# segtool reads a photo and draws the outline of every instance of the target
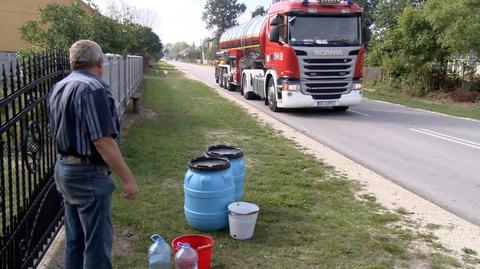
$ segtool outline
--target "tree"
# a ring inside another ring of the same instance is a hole
[[[94,16],[88,16],[88,24],[86,38],[96,41],[102,48],[106,52],[117,53],[121,53],[125,50],[124,31],[124,27],[113,19],[105,16],[98,15]]]
[[[381,0],[357,0],[359,1],[355,1],[359,4],[364,8],[364,12],[363,17],[372,19],[373,17],[373,12],[376,8],[378,4],[379,1],[383,1]]]
[[[22,34],[22,39],[34,45],[44,49],[54,49],[59,48],[63,49],[67,48],[77,40],[87,37],[88,35],[87,31],[88,25],[86,20],[87,16],[86,12],[76,3],[69,5],[59,5],[54,3],[50,3],[45,7],[40,9],[38,19],[27,22],[21,26],[20,30]]]
[[[136,13],[136,9],[133,7],[127,4],[125,0],[106,0],[107,6],[106,8],[107,12],[107,16],[121,23],[130,23],[135,21]]]
[[[170,54],[173,59],[181,59],[185,57],[182,53],[186,51],[189,47],[189,45],[185,42],[178,42],[174,44],[169,46],[170,48]]]
[[[375,25],[376,30],[382,32],[388,29],[390,29],[396,26],[399,15],[401,15],[403,10],[407,7],[418,7],[423,4],[425,0],[376,0],[378,1],[372,14]]]
[[[207,0],[204,10],[202,18],[206,23],[208,29],[215,29],[215,35],[217,40],[223,32],[227,29],[238,24],[237,19],[246,9],[245,4],[241,3],[242,4],[237,3],[237,0]]]
[[[251,13],[252,18],[257,16],[258,15],[262,15],[266,13],[266,11],[264,7],[262,6],[257,6],[255,10]]]
[[[147,56],[151,56],[157,58],[161,57],[162,49],[162,44],[159,38],[150,28],[122,19],[121,21],[101,15],[98,10],[92,14],[86,12],[76,3],[68,5],[60,5],[53,3],[39,10],[39,18],[25,23],[21,28],[22,38],[33,45],[42,49],[55,49],[66,50],[76,41],[82,39],[90,39],[95,41],[102,47],[104,52],[122,54],[133,54]],[[29,51],[33,48],[28,48],[24,51]]]
[[[151,28],[136,24],[131,23],[125,26],[126,32],[126,38],[125,43],[124,54],[134,54],[152,57],[156,59],[161,58],[163,54],[163,46],[158,36],[153,32]]]
[[[444,75],[444,70],[445,57],[449,54],[446,50],[442,48],[438,41],[437,36],[432,26],[426,17],[423,8],[406,7],[398,18],[397,25],[393,28],[386,31],[383,41],[380,46],[383,67],[390,71],[391,74],[406,86],[414,90],[412,93],[416,95],[424,95],[429,91],[437,88],[439,82]]]
[[[473,53],[480,58],[480,40],[479,36],[480,30],[480,6],[478,0],[459,0],[455,1],[441,0],[429,0],[425,6],[425,14],[433,29],[438,35],[438,40],[442,46],[453,54],[457,55]]]
[[[151,10],[147,9],[141,9],[135,11],[135,22],[141,25],[151,28],[157,23],[158,18],[158,14]]]

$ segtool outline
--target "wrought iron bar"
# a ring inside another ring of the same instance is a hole
[[[18,129],[17,131],[18,123],[13,126],[13,137],[14,159],[15,163],[14,167],[15,185],[15,198],[16,198],[14,215],[15,223],[21,218],[22,210],[20,202],[20,176],[19,171],[22,167],[19,164],[19,153],[20,153],[18,145]],[[15,76],[17,88],[18,90],[21,86],[19,64],[16,60]],[[21,111],[22,109],[20,98],[16,100],[18,103],[18,111]],[[15,100],[13,103],[12,109],[15,111]]]
[[[32,69],[32,56],[29,56],[28,59],[28,81],[29,85],[32,85],[35,78]],[[28,177],[29,193],[29,201],[33,193],[33,188],[32,179],[33,181],[32,174],[30,173],[28,173]],[[28,92],[28,102],[30,105],[30,103],[33,98],[33,95],[31,90],[30,92]],[[28,122],[28,120],[29,119],[25,120],[24,128],[27,128],[28,126],[27,120]],[[27,96],[27,94],[24,95]]]
[[[22,196],[23,200],[22,204],[25,209],[28,202],[28,197],[26,193],[26,181],[27,175],[24,168],[23,170],[22,168],[22,173],[21,178],[23,179],[22,182]],[[22,80],[24,85],[28,83],[27,71],[26,68],[25,59],[22,59]],[[23,97],[23,102],[25,106],[28,106],[28,98],[26,94],[24,94]],[[23,136],[21,136],[21,145],[23,146],[25,142]],[[21,125],[22,127],[22,123],[20,123]]]

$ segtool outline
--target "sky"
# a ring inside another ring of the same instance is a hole
[[[194,43],[199,44],[201,40],[208,37],[212,37],[212,31],[208,31],[205,24],[202,20],[202,15],[206,0],[123,0],[130,6],[140,9],[147,9],[157,14],[157,18],[156,23],[152,26],[153,30],[161,39],[163,44],[173,43],[177,42],[184,41],[190,44]],[[248,21],[251,17],[251,12],[258,6],[263,5],[267,10],[270,6],[272,0],[238,0],[239,3],[243,3],[247,6],[247,10],[243,15],[239,17],[239,24]],[[99,6],[103,12],[108,3],[112,2],[112,0],[95,0],[92,2]]]

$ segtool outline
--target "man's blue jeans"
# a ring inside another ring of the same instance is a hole
[[[115,187],[113,180],[110,176],[110,172],[107,166],[98,164],[76,163],[75,164],[69,163],[66,157],[60,155],[55,167],[55,180],[58,191],[63,195],[65,208],[65,227],[66,233],[64,267],[66,269],[112,269],[111,256],[113,236],[113,230],[111,218],[111,194]]]

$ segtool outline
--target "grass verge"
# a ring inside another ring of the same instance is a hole
[[[261,209],[253,239],[246,241],[237,241],[229,237],[228,230],[206,234],[213,236],[216,241],[213,257],[213,268],[403,268],[456,267],[458,262],[442,254],[427,252],[414,243],[418,235],[400,226],[401,214],[384,212],[373,199],[356,199],[356,193],[360,188],[359,184],[344,178],[297,148],[294,143],[284,138],[277,132],[261,125],[249,114],[214,93],[205,85],[185,78],[177,71],[170,70],[167,75],[152,70],[147,75],[144,84],[143,106],[148,117],[138,117],[123,139],[123,152],[139,183],[141,192],[135,201],[129,202],[122,198],[120,184],[113,197],[113,216],[118,230],[116,240],[123,244],[114,250],[114,268],[147,268],[146,250],[151,243],[149,239],[151,234],[159,233],[169,241],[180,235],[199,232],[188,226],[183,214],[183,179],[189,159],[203,154],[208,145],[220,143],[239,145],[244,149],[246,161],[245,200],[258,204]]]
[[[477,104],[458,104],[460,103],[445,104],[433,101],[423,98],[412,97],[380,86],[368,86],[365,88],[373,90],[365,90],[365,97],[372,99],[384,101],[403,105],[414,108],[418,108],[454,116],[462,117],[480,120],[480,106]]]

